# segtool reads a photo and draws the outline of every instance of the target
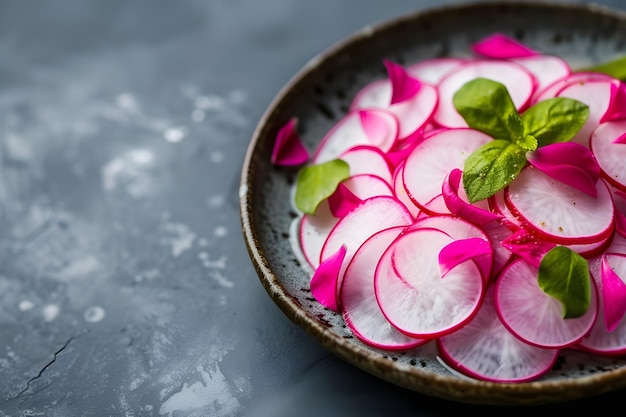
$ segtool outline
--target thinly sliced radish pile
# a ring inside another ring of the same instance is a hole
[[[300,216],[298,247],[311,270],[311,293],[325,307],[339,313],[358,340],[381,351],[406,350],[432,341],[449,367],[476,379],[511,383],[538,379],[552,368],[561,350],[576,349],[599,355],[626,354],[626,116],[626,84],[606,74],[576,71],[562,58],[541,53],[499,33],[473,44],[474,57],[430,59],[404,66],[385,59],[383,63],[389,75],[362,87],[352,101],[349,112],[329,130],[307,164],[314,165],[341,158],[350,168],[350,174],[330,197],[322,199],[315,211]],[[466,83],[480,77],[499,82],[507,88],[514,107],[521,114],[535,104],[554,98],[571,98],[588,105],[589,116],[569,142],[551,144],[526,154],[527,162],[515,179],[491,197],[470,204],[461,179],[466,160],[475,150],[497,138],[469,127],[452,102],[456,92]],[[560,246],[588,263],[590,299],[583,314],[566,318],[564,302],[546,291],[538,277],[545,254]],[[276,165],[292,166],[301,162],[307,153],[299,145],[294,118],[279,132],[272,159]]]

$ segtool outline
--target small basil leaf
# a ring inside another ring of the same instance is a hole
[[[568,141],[575,136],[585,123],[589,116],[589,107],[583,103],[573,99],[560,97],[540,101],[522,114],[522,119],[525,135],[531,135],[536,138],[539,147],[555,143]]]
[[[527,151],[534,151],[536,150],[538,146],[538,142],[536,138],[534,136],[530,135],[526,135],[521,138],[515,141],[515,143],[523,149]]]
[[[303,212],[309,214],[314,214],[320,202],[332,195],[337,188],[338,184],[349,177],[349,166],[344,160],[336,159],[321,164],[305,166],[299,172],[296,180],[295,203],[297,208]]]
[[[590,275],[587,261],[582,256],[563,246],[556,246],[547,253],[542,259],[539,267],[538,280],[539,287],[546,293],[560,301],[563,306],[563,318],[576,318],[585,314],[589,307],[591,300]]]
[[[618,79],[622,81],[626,81],[626,56],[623,56],[610,61],[605,62],[597,65],[585,68],[578,70],[578,72],[596,72],[603,73]]]
[[[453,96],[453,102],[456,109],[470,127],[483,132],[497,139],[511,139],[523,135],[522,124],[514,104],[505,86],[498,82],[483,78],[476,78],[463,85]]]
[[[507,140],[495,140],[485,144],[471,154],[465,162],[463,173],[463,184],[470,203],[488,198],[512,182],[526,164],[526,151],[514,143]]]

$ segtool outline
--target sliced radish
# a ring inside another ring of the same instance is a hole
[[[482,300],[484,287],[481,273],[473,261],[466,261],[459,264],[442,278],[438,261],[439,252],[454,240],[443,231],[427,228],[425,229],[414,229],[399,236],[389,247],[382,256],[376,269],[375,280],[376,297],[383,313],[392,325],[407,335],[422,338],[431,338],[451,332],[458,328],[471,319],[478,309]]]
[[[359,145],[351,148],[339,155],[339,158],[347,162],[350,168],[350,175],[355,175],[366,174],[375,175],[383,179],[387,184],[391,185],[393,181],[391,167],[384,153],[375,147],[366,145]]]
[[[610,253],[602,255],[601,268],[602,294],[604,308],[605,324],[608,332],[613,332],[626,313],[626,275],[623,279],[613,268],[617,268],[621,271],[625,270],[622,265],[626,264],[625,259],[626,255],[622,254],[611,254]]]
[[[273,149],[271,157],[271,161],[274,165],[285,166],[292,166],[306,163],[309,159],[309,153],[301,141],[296,129],[297,125],[297,118],[291,118],[286,124],[279,129]]]
[[[520,217],[525,225],[536,233],[540,238],[557,243],[568,244],[579,244],[596,243],[606,238],[613,230],[614,214],[613,201],[609,190],[603,181],[598,181],[597,185],[598,197],[594,198],[546,175],[534,167],[530,166],[521,171],[517,178],[505,190],[505,198],[511,212]]]
[[[621,121],[607,122],[601,124],[592,134],[590,143],[590,147],[599,165],[604,177],[615,187],[626,192],[626,145],[617,143],[614,143],[615,139],[626,133],[626,120]]]
[[[592,294],[590,306],[585,314],[577,318],[563,319],[563,306],[560,301],[544,292],[538,285],[538,268],[519,258],[507,266],[496,283],[495,294],[495,300],[496,310],[503,324],[514,334],[526,342],[536,346],[547,348],[562,348],[570,346],[581,340],[591,328],[597,316],[597,304],[595,286],[592,282]]]
[[[532,98],[530,99],[532,104],[551,98],[557,97],[560,92],[566,87],[577,84],[583,84],[588,82],[601,81],[614,82],[613,78],[604,74],[592,72],[573,72],[566,76],[556,80],[542,89],[537,89]]]
[[[418,339],[410,337],[400,332],[389,324],[379,307],[376,298],[374,288],[374,276],[377,263],[383,253],[395,238],[403,231],[405,227],[395,227],[383,230],[373,235],[364,242],[354,255],[345,272],[339,295],[345,321],[357,338],[369,345],[388,350],[398,350],[411,348],[425,343],[429,339]]]
[[[404,163],[402,163],[396,170],[394,174],[393,183],[393,189],[395,197],[405,205],[411,213],[414,218],[417,217],[420,211],[419,207],[415,205],[408,195],[404,186],[403,179],[402,174],[403,176]]]
[[[392,61],[385,59],[383,62],[387,70],[389,80],[390,80],[392,88],[392,95],[390,101],[390,105],[392,105],[408,100],[417,94],[422,85],[422,83],[417,79],[408,74],[406,70],[403,66]]]
[[[397,226],[405,226],[411,224],[413,219],[410,213],[402,203],[398,202],[395,198],[387,196],[376,196],[365,200],[357,207],[340,220],[330,232],[321,249],[319,263],[336,253],[342,245],[346,245],[346,254],[339,272],[338,285],[340,285],[347,265],[356,251],[366,239],[378,231]]]
[[[453,103],[453,96],[465,83],[477,78],[486,78],[503,84],[507,89],[515,106],[519,110],[525,109],[535,89],[536,81],[533,75],[524,67],[514,62],[497,60],[477,60],[467,62],[459,69],[452,72],[439,83],[439,104],[434,116],[434,120],[438,125],[451,128],[458,127],[467,127],[467,124],[463,118],[456,110]]]
[[[354,146],[361,145],[375,146],[386,153],[394,145],[398,132],[398,122],[394,115],[383,109],[370,109],[366,110],[359,110],[350,112],[338,121],[324,137],[317,148],[312,158],[312,163],[319,164],[337,158],[343,153]]]
[[[317,300],[321,304],[334,311],[338,311],[338,303],[336,290],[338,283],[340,269],[346,254],[346,246],[342,245],[335,253],[324,259],[316,269],[311,279],[310,284],[311,293]]]
[[[548,86],[559,80],[569,76],[571,73],[571,69],[568,63],[563,59],[559,57],[551,55],[534,55],[536,56],[521,57],[512,59],[512,61],[524,67],[533,74],[537,82],[536,91],[540,91],[544,89]]]
[[[300,222],[299,231],[299,239],[302,252],[304,257],[312,268],[317,268],[320,263],[320,256],[322,247],[325,242],[328,235],[339,220],[337,217],[333,216],[327,200],[323,200],[319,205],[314,215],[304,214]]]
[[[469,203],[463,189],[460,185],[462,177],[462,170],[455,168],[448,175],[444,180],[442,188],[442,195],[446,205],[452,214],[463,218],[475,224],[482,225],[486,224],[495,220],[500,220],[503,216],[500,214],[490,211],[486,201],[481,202],[488,207],[482,207],[475,205]]]
[[[493,286],[491,286],[477,314],[472,321],[457,331],[438,339],[439,350],[445,362],[454,369],[470,376],[493,382],[520,382],[533,380],[548,372],[556,362],[560,349],[546,349],[531,345],[514,336],[502,323],[497,315],[494,303]]]
[[[459,68],[466,60],[461,58],[453,57],[444,57],[442,58],[433,58],[421,61],[411,65],[407,66],[407,72],[412,76],[422,81],[436,86],[444,77],[454,70]]]
[[[455,168],[462,169],[467,158],[472,152],[493,139],[489,136],[476,130],[467,128],[441,130],[430,136],[418,145],[406,159],[403,174],[403,180],[405,188],[410,198],[418,206],[422,208],[431,200],[442,193],[442,185],[447,175]]]
[[[611,104],[615,90],[615,84],[614,80],[607,80],[605,81],[591,81],[569,85],[559,92],[557,96],[569,98],[577,100],[589,106],[589,117],[583,126],[575,136],[571,140],[571,142],[576,142],[588,147],[591,135],[611,108]]]
[[[481,228],[462,218],[446,215],[440,215],[421,218],[409,227],[410,230],[421,228],[436,229],[442,231],[455,240],[481,239],[485,242],[489,242],[492,249],[490,253],[486,253],[474,260],[479,267],[486,283],[489,280],[493,265],[494,259],[493,245],[487,233]]]
[[[518,229],[522,226],[520,219],[510,211],[506,203],[503,190],[498,191],[498,192],[488,199],[490,206],[494,212],[498,213],[502,215],[501,223],[512,231],[516,231]]]
[[[611,331],[607,331],[606,302],[616,301],[621,302],[612,297],[605,300],[602,275],[602,256],[595,262],[590,262],[590,272],[595,281],[597,287],[602,295],[599,299],[598,317],[594,325],[590,331],[581,341],[578,345],[580,348],[593,353],[605,355],[621,355],[626,353],[626,321],[622,318],[617,324],[613,323]],[[614,273],[623,281],[626,276],[626,255],[622,253],[614,255],[607,255]]]
[[[340,183],[335,191],[328,199],[329,207],[334,217],[341,218],[346,215],[356,207],[362,203],[362,200],[351,191],[347,186],[342,183]]]
[[[533,166],[545,174],[577,189],[593,197],[597,197],[597,191],[596,184],[600,176],[600,168],[592,152],[586,147],[580,144],[573,142],[564,142],[562,143],[556,143],[541,147],[535,151],[527,153],[527,159]]]
[[[471,45],[472,52],[487,58],[500,59],[539,56],[538,52],[518,41],[502,33],[495,33]]]

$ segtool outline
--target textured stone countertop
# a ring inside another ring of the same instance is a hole
[[[0,3],[0,357],[0,416],[173,416],[258,417],[457,415],[468,411],[528,414],[528,410],[461,405],[418,395],[382,381],[335,358],[281,313],[258,281],[242,240],[239,220],[238,191],[241,166],[252,131],[268,104],[283,84],[314,55],[362,27],[434,5],[450,4],[456,1],[292,0],[70,1],[15,1]],[[571,413],[584,406],[622,406],[624,391],[590,400],[539,409]],[[625,8],[621,0],[603,1],[602,5]]]

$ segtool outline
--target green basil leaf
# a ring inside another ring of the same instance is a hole
[[[507,139],[511,140],[523,136],[522,124],[515,106],[505,86],[498,82],[483,78],[476,78],[463,85],[453,96],[453,102],[456,109],[470,127],[483,132],[497,139]]]
[[[295,201],[296,207],[306,214],[314,214],[321,201],[329,197],[336,189],[338,184],[349,177],[349,166],[344,160],[336,159],[321,164],[305,166],[298,173],[296,181]]]
[[[576,318],[584,315],[590,306],[591,298],[591,286],[589,269],[587,261],[582,256],[563,246],[556,246],[544,256],[540,264],[538,278],[539,287],[546,293],[560,301],[563,306],[563,318]]]
[[[603,63],[578,70],[577,72],[596,72],[603,73],[618,79],[622,81],[626,81],[626,56],[623,56]]]
[[[465,162],[463,172],[463,184],[470,203],[488,198],[511,183],[527,163],[525,150],[516,144],[507,140],[500,139],[486,143],[470,155]]]
[[[530,135],[526,135],[521,138],[515,141],[515,143],[523,149],[527,151],[534,151],[536,150],[538,146],[538,142],[536,138],[534,136]]]
[[[531,135],[536,138],[539,147],[555,143],[568,141],[575,136],[585,123],[589,116],[589,107],[582,102],[568,98],[558,97],[541,101],[536,104],[524,112],[521,117],[526,135]]]

